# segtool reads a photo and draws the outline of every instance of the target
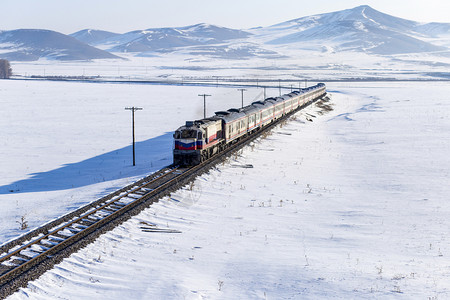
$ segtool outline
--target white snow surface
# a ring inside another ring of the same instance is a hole
[[[330,83],[327,87],[332,96],[333,111],[321,115],[317,106],[309,107],[198,179],[152,206],[65,260],[7,299],[331,299],[446,299],[450,297],[449,204],[450,103],[448,83],[379,82],[375,83]],[[14,81],[2,81],[0,87],[1,115],[0,180],[0,243],[22,234],[18,223],[23,215],[32,228],[171,163],[171,132],[186,121],[202,116],[202,100],[196,94],[208,92],[208,113],[240,104],[240,93],[233,88]],[[130,115],[123,107],[135,105],[145,109],[136,113],[137,167],[130,165]],[[261,88],[246,91],[247,102],[261,97]],[[155,227],[180,233],[146,232],[141,229]],[[242,168],[250,163],[254,168]]]

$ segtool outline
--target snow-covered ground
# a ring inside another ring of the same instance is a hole
[[[234,79],[286,79],[302,81],[306,79],[312,81],[343,79],[356,79],[361,78],[407,80],[426,79],[449,79],[450,57],[444,53],[439,55],[435,53],[421,53],[403,54],[387,56],[375,55],[355,51],[335,52],[329,43],[309,43],[300,48],[291,48],[280,45],[272,45],[270,49],[284,55],[275,59],[258,56],[233,60],[211,57],[207,55],[191,55],[189,49],[171,53],[163,53],[153,57],[135,57],[131,54],[121,53],[126,60],[96,60],[83,62],[77,61],[72,61],[61,62],[45,59],[33,62],[11,62],[14,75],[27,77],[32,76],[77,76],[96,77],[100,80],[157,80],[178,81],[187,80],[193,78]],[[240,45],[244,48],[252,45]]]
[[[450,259],[448,230],[450,226],[449,181],[450,159],[450,108],[448,83],[332,83],[327,86],[332,95],[333,111],[321,115],[316,105],[299,113],[289,122],[277,128],[194,182],[151,207],[72,256],[15,294],[9,299],[84,299],[88,298],[185,299],[289,299],[360,298],[445,299],[450,297]],[[236,89],[203,87],[2,81],[0,87],[0,101],[6,109],[1,111],[0,243],[20,234],[18,221],[23,214],[31,227],[35,226],[170,163],[171,131],[187,120],[202,116],[202,101],[196,94],[208,92],[208,112],[239,105],[241,96]],[[133,105],[145,108],[137,113],[138,167],[130,167],[130,115],[123,107]],[[261,96],[262,90],[254,88],[245,93],[249,102]],[[141,229],[155,227],[173,230],[179,233],[147,232]],[[313,122],[306,121],[306,113],[313,114]],[[250,163],[254,168],[242,168]],[[276,95],[277,89],[268,92]]]

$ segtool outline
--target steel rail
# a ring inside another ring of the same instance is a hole
[[[112,212],[107,214],[102,218],[96,218],[96,221],[88,220],[86,221],[91,223],[89,226],[81,225],[82,228],[75,228],[71,231],[79,231],[65,239],[61,238],[60,242],[51,246],[37,255],[32,257],[20,253],[30,248],[34,245],[40,243],[46,239],[55,240],[50,237],[57,234],[67,228],[82,221],[84,221],[90,216],[108,207],[133,194],[140,190],[144,189],[155,182],[160,181],[165,177],[180,169],[176,167],[169,171],[140,186],[135,187],[114,199],[88,211],[58,227],[20,247],[11,251],[0,258],[0,264],[4,263],[14,256],[20,255],[31,258],[17,265],[10,270],[0,275],[0,288],[4,283],[4,281],[19,271],[22,271],[32,264],[40,258],[48,255],[60,246],[75,238],[83,235],[83,233],[95,228],[104,220],[109,220],[111,216],[119,212],[125,211],[134,206],[133,204],[139,201],[158,189],[158,187],[146,192],[138,198],[130,197],[129,198],[135,199],[126,204],[120,205],[118,209],[112,209]],[[38,250],[31,249],[32,252],[38,253]],[[182,175],[184,173],[179,173],[175,178]],[[163,187],[167,182],[166,182],[159,186]],[[171,182],[173,179],[167,181]]]

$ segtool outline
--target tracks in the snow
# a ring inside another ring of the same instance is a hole
[[[141,210],[183,183],[193,170],[188,168],[180,168],[172,166],[163,169],[152,175],[109,195],[39,228],[16,240],[2,246],[0,253],[0,298],[5,297],[41,274],[63,258],[93,240],[102,232]]]

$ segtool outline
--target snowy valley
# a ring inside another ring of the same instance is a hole
[[[0,31],[0,58],[11,58],[15,80],[0,80],[0,171],[0,246],[30,230],[133,182],[172,163],[173,131],[186,121],[203,118],[203,101],[197,96],[202,93],[213,95],[207,99],[207,115],[241,105],[241,95],[232,79],[243,80],[245,105],[298,87],[324,81],[332,101],[309,106],[195,180],[96,240],[17,292],[7,299],[368,299],[450,299],[449,177],[450,163],[450,83],[450,24],[434,23],[423,24],[386,15],[365,5],[344,11],[300,18],[268,27],[238,30],[205,24],[175,28],[145,29],[122,34],[86,29],[68,36],[48,31],[44,35],[67,42],[42,45],[44,38],[30,42],[30,31]],[[144,107],[136,113],[137,166],[131,166],[130,115],[126,106]],[[60,81],[42,80],[53,75],[93,79]],[[142,227],[167,229],[167,232],[147,232]],[[159,84],[145,82],[157,79]]]

